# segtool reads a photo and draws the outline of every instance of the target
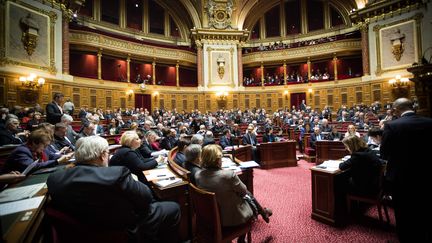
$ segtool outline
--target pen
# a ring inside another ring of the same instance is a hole
[[[162,177],[167,175],[157,175],[157,177]]]

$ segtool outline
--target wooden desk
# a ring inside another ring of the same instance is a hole
[[[347,216],[345,195],[343,192],[342,187],[346,179],[347,173],[339,171],[333,172],[329,172],[323,169],[319,169],[314,166],[311,169],[312,191],[312,212],[311,217],[316,220],[333,226],[340,226],[345,224]]]
[[[178,183],[165,187],[161,188],[151,181],[150,182],[151,187],[157,198],[162,201],[173,201],[178,203],[180,207],[181,213],[181,217],[180,222],[179,229],[178,233],[181,241],[184,241],[192,239],[190,203],[188,182],[184,180],[182,182]],[[150,170],[142,172],[147,176],[147,172],[155,170],[159,170],[157,168]],[[167,169],[172,171],[175,174],[168,166]]]
[[[8,215],[2,216],[0,217],[1,225],[1,230],[3,239],[7,242],[37,242],[41,238],[42,232],[42,227],[41,226],[44,219],[45,215],[44,209],[47,202],[47,189],[43,188],[34,196],[44,196],[43,200],[38,208],[31,210],[32,214],[31,218],[26,221],[19,220],[24,216],[27,211],[20,212]],[[15,187],[23,186],[46,182],[49,175],[49,172],[44,174],[34,175],[29,176],[26,180],[13,186]]]
[[[182,182],[169,187],[161,188],[152,183],[152,189],[158,198],[163,201],[173,201],[178,203],[180,207],[181,212],[181,216],[179,228],[179,236],[181,241],[185,241],[191,239],[192,239],[191,223],[190,200],[189,198],[188,183],[185,181]]]
[[[281,167],[297,166],[296,153],[296,141],[283,141],[285,142],[262,143],[257,146],[260,156],[261,163],[261,167],[265,169]]]
[[[240,147],[235,146],[235,150],[234,151],[230,151],[234,156],[237,159],[241,161],[250,161],[252,158],[252,147],[251,145],[248,145],[244,146],[238,146]]]
[[[341,141],[331,141],[324,140],[320,141],[316,141],[315,146],[316,144],[316,164],[318,165],[327,160],[336,160],[342,158],[347,155],[349,155],[349,153],[345,148],[345,147]]]

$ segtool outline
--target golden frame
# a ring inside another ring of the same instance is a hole
[[[382,40],[383,42],[382,31],[385,30],[395,28],[402,25],[409,24],[413,24],[413,36],[414,54],[414,58],[413,62],[419,62],[422,55],[421,40],[421,20],[424,15],[420,13],[411,17],[386,24],[382,25],[376,25],[372,28],[375,33],[376,39],[376,52],[377,60],[376,75],[379,76],[385,72],[393,71],[408,67],[412,65],[412,63],[409,63],[398,66],[394,66],[387,68],[383,66],[383,47]]]
[[[57,14],[53,11],[47,11],[25,3],[20,1],[1,1],[1,7],[2,13],[4,17],[0,19],[0,31],[3,33],[10,33],[9,20],[11,18],[10,13],[11,4],[16,7],[21,8],[27,11],[42,17],[47,18],[47,48],[49,60],[48,65],[40,65],[33,62],[21,60],[15,58],[11,58],[9,54],[11,47],[8,46],[9,38],[7,34],[3,35],[0,39],[0,66],[10,65],[21,66],[38,69],[43,71],[47,71],[53,74],[57,72],[55,61],[55,27],[57,18]]]

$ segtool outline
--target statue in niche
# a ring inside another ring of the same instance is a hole
[[[222,79],[223,79],[223,78],[225,71],[225,59],[221,56],[220,55],[217,59],[218,70],[219,78]]]

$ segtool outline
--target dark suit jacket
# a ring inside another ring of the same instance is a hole
[[[67,146],[68,147],[72,150],[74,151],[75,150],[75,146],[69,141],[66,138],[66,137],[61,138],[55,135],[54,136],[54,146],[59,150],[63,149],[62,148]]]
[[[232,146],[234,145],[232,139],[230,138],[229,140],[226,136],[222,136],[219,141],[219,143],[223,150],[224,149],[227,147]]]
[[[257,140],[255,135],[248,133],[247,133],[243,136],[242,141],[245,146],[246,144],[255,145],[257,144]]]
[[[203,169],[199,166],[193,163],[187,162],[189,161],[184,161],[183,165],[182,163],[182,167],[183,167],[189,171],[190,171],[189,178],[190,182],[193,182],[191,183],[196,184],[195,180],[195,176],[197,172],[202,170]]]
[[[351,191],[361,194],[368,195],[372,195],[378,192],[379,188],[379,183],[381,167],[381,162],[379,158],[372,151],[368,149],[362,149],[358,151],[351,154],[351,158],[340,164],[339,167],[342,170],[349,170]]]
[[[432,137],[432,119],[415,115],[413,112],[395,120],[387,122],[384,129],[380,150],[380,154],[382,158],[388,161],[386,177],[391,181],[398,184],[403,182],[403,187],[410,191],[412,185],[416,187],[429,184],[427,180],[430,176],[431,166],[430,160],[426,159],[430,154],[431,149],[430,140]],[[428,142],[420,141],[427,138]]]
[[[182,153],[184,152],[177,152],[173,160],[180,166],[182,166],[186,160],[186,158],[184,154]]]
[[[110,167],[100,167],[89,165],[78,164],[74,168],[62,169],[50,175],[47,181],[48,191],[51,197],[54,206],[64,211],[85,222],[108,227],[119,228],[132,227],[137,224],[140,218],[143,218],[154,213],[151,204],[153,199],[150,189],[142,183],[136,181],[130,176],[130,172],[127,168],[122,166]]]
[[[151,153],[154,152],[154,151],[151,146],[150,144],[149,144],[145,141],[144,141],[141,146],[137,149],[144,158],[152,158]]]
[[[128,147],[123,146],[117,150],[110,160],[109,163],[110,166],[123,166],[127,167],[130,171],[138,177],[139,181],[146,183],[147,181],[142,171],[152,169],[156,167],[157,163],[155,159],[151,158],[143,158],[139,152]]]
[[[264,143],[269,142],[275,142],[276,140],[275,135],[273,134],[267,135],[269,134],[264,134],[263,137],[263,141]]]
[[[58,107],[56,103],[52,102],[46,105],[46,121],[50,123],[55,125],[55,124],[60,122],[63,114],[59,108]]]
[[[6,145],[9,144],[22,144],[22,141],[14,136],[14,134],[5,128],[1,128],[3,129],[0,129],[0,146]]]
[[[162,149],[171,150],[173,148],[173,144],[172,144],[170,139],[167,137],[163,137],[160,142],[159,147]]]
[[[317,140],[317,135],[314,133],[313,132],[310,136],[310,141],[308,142],[310,142],[309,146],[314,149],[315,149],[315,144]],[[321,140],[324,140],[325,136],[321,134],[320,133]]]
[[[10,155],[4,166],[3,172],[17,171],[22,172],[27,168],[27,166],[34,162],[34,159],[32,153],[29,148],[25,145],[24,145],[17,147]],[[36,170],[41,168],[50,167],[58,165],[58,163],[56,159],[53,160],[41,161],[37,164],[33,170]]]

